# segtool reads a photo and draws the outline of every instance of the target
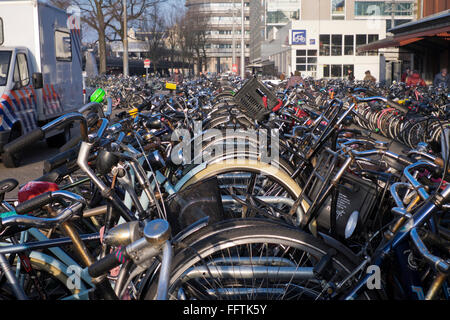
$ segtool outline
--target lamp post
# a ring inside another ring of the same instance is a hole
[[[242,21],[241,22],[241,78],[243,79],[245,75],[245,28],[244,7],[244,0],[241,0],[241,5],[242,9],[241,16]]]
[[[235,4],[235,0],[231,0],[233,1],[233,6],[232,13],[233,17],[232,24],[232,69],[233,71],[233,66],[236,65],[236,46],[235,27],[235,9],[236,11]]]
[[[123,25],[124,23],[123,30],[124,34],[123,41],[123,73],[124,77],[129,75],[128,54],[128,40],[127,19],[127,0],[123,0]]]

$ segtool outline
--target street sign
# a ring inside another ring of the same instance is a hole
[[[144,62],[144,67],[146,68],[150,68],[150,63],[152,62],[148,59],[145,59]]]

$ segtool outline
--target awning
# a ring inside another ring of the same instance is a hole
[[[380,49],[380,48],[399,47],[403,46],[422,40],[426,37],[440,37],[445,39],[450,40],[450,26],[440,28],[427,30],[428,31],[410,32],[407,34],[401,34],[391,37],[373,42],[369,44],[357,47],[356,51],[359,53],[362,52]]]
[[[400,25],[390,30],[394,35],[385,39],[379,40],[366,45],[360,46],[355,50],[359,53],[367,51],[376,50],[382,48],[407,46],[407,45],[424,39],[428,37],[437,37],[445,40],[450,41],[450,10],[446,10],[435,15]]]

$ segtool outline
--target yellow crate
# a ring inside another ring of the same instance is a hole
[[[166,89],[171,90],[176,90],[177,86],[175,83],[166,82]]]

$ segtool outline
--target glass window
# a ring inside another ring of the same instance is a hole
[[[308,56],[312,57],[310,56],[317,56],[317,50],[308,50],[308,52],[307,50]]]
[[[3,21],[0,17],[0,45],[2,45],[4,41],[3,23]]]
[[[363,34],[365,35],[358,34],[360,35],[356,35],[356,47],[367,44],[367,35]],[[360,53],[357,53],[357,55],[361,56],[367,54],[364,52]]]
[[[317,65],[308,65],[307,67],[307,71],[316,71],[317,69]]]
[[[320,55],[323,56],[329,56],[330,54],[330,35],[320,35]]]
[[[295,70],[300,71],[306,71],[306,65],[304,64],[297,64],[297,69]]]
[[[371,34],[373,35],[368,35],[368,42],[366,43],[371,43],[377,41],[378,41],[379,37],[379,35],[377,34]],[[378,55],[378,50],[372,50],[374,51],[370,51],[369,50],[368,55],[374,56]]]
[[[379,16],[390,16],[392,7],[390,2],[385,1],[355,1],[355,16],[372,16],[370,15]],[[395,16],[412,16],[413,14],[414,3],[412,1],[410,2],[397,3],[394,8]]]
[[[16,58],[16,62],[14,70],[14,75],[13,79],[14,83],[19,83],[19,87],[17,88],[23,87],[28,85],[30,81],[28,67],[27,60],[25,54],[21,53],[19,53]]]
[[[332,41],[330,42],[332,43],[331,50],[331,55],[334,56],[341,56],[342,54],[342,35],[332,35],[331,38]]]
[[[354,36],[352,35],[345,35],[344,46],[344,55],[354,55]]]
[[[309,65],[310,64],[316,64],[317,62],[317,58],[315,57],[308,57],[307,61]]]
[[[296,50],[296,53],[298,57],[302,57],[306,56],[306,50]]]
[[[345,0],[331,0],[331,10],[332,20],[343,20],[345,17]]]
[[[342,77],[342,65],[331,65],[331,77]]]
[[[348,70],[351,70],[354,75],[354,65],[344,65],[343,67],[343,71],[344,77],[347,77],[348,73]]]
[[[306,57],[297,57],[296,62],[299,63],[306,63]]]
[[[323,68],[323,77],[327,78],[330,77],[330,66],[328,65],[324,65]]]
[[[70,33],[61,31],[55,31],[55,40],[56,56],[56,60],[61,61],[70,61],[72,60],[72,56],[71,41]]]
[[[4,86],[6,85],[9,71],[11,55],[11,51],[0,51],[0,86]]]

